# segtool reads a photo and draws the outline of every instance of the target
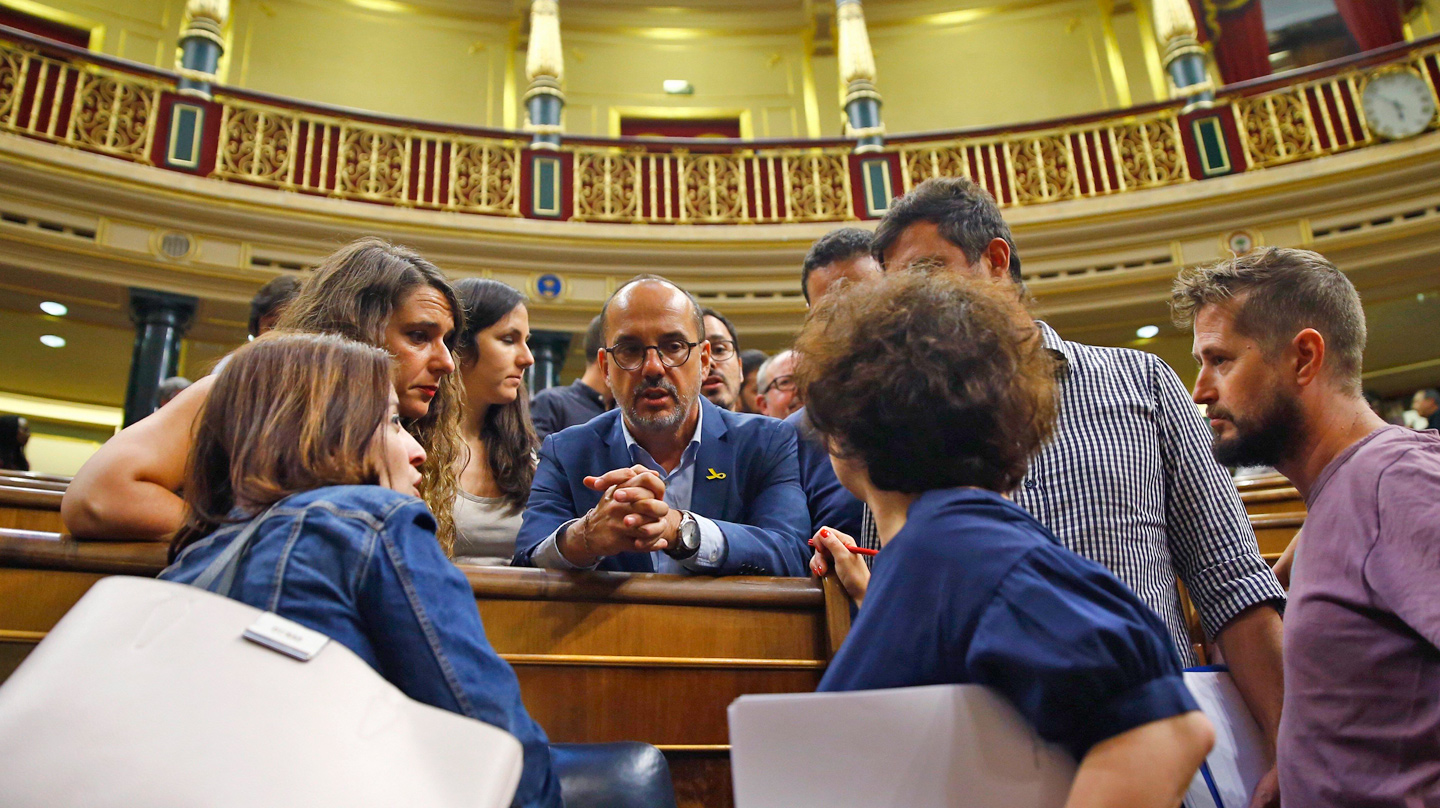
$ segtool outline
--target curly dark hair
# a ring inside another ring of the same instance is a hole
[[[1052,435],[1058,410],[1056,361],[1044,347],[1037,327],[1025,312],[1012,286],[946,273],[892,273],[856,285],[854,294],[827,296],[809,317],[794,347],[802,358],[796,377],[813,426],[829,440],[832,452],[863,462],[874,485],[881,490],[912,493],[971,485],[1001,493],[1013,490],[1022,480],[1032,457]]]

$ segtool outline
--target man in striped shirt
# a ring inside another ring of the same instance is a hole
[[[1182,580],[1197,608],[1205,633],[1218,645],[1239,690],[1273,748],[1283,698],[1280,615],[1285,594],[1259,554],[1256,539],[1232,481],[1211,455],[1211,434],[1174,372],[1158,356],[1131,350],[1090,346],[1063,340],[1043,321],[1040,326],[1045,343],[1061,362],[1061,412],[1055,438],[1035,459],[1014,498],[1075,552],[1107,566],[1165,621],[1183,665],[1196,663],[1175,584]],[[893,204],[877,230],[872,251],[885,270],[955,271],[991,278],[1025,294],[1012,236],[989,193],[964,178],[929,179]],[[1273,768],[1257,791],[1253,805],[1278,804]],[[876,547],[871,524],[859,543]]]

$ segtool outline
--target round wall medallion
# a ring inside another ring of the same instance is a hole
[[[1238,257],[1250,252],[1258,245],[1258,238],[1248,230],[1240,230],[1230,233],[1225,239],[1225,248]]]
[[[535,293],[542,299],[551,300],[559,298],[564,293],[564,285],[562,279],[557,275],[547,273],[536,278],[533,284]]]
[[[176,231],[168,231],[161,234],[156,246],[159,253],[165,257],[177,260],[183,259],[191,256],[195,249],[195,241],[187,234]]]

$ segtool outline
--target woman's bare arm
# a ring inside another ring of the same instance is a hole
[[[1196,772],[1213,745],[1214,730],[1201,712],[1192,712],[1149,723],[1103,741],[1092,748],[1081,760],[1065,808],[1097,808],[1119,806],[1127,808],[1174,808],[1179,805]]]
[[[185,507],[176,492],[182,485],[187,459],[192,446],[195,421],[213,383],[213,376],[197,381],[160,410],[125,429],[105,443],[77,473],[63,496],[61,512],[67,531],[80,538],[127,540],[166,540],[181,524]]]

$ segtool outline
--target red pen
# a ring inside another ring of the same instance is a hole
[[[877,550],[865,548],[857,546],[847,546],[851,553],[866,556],[876,556],[879,551]],[[813,547],[817,546],[813,538],[809,540],[809,546]]]

